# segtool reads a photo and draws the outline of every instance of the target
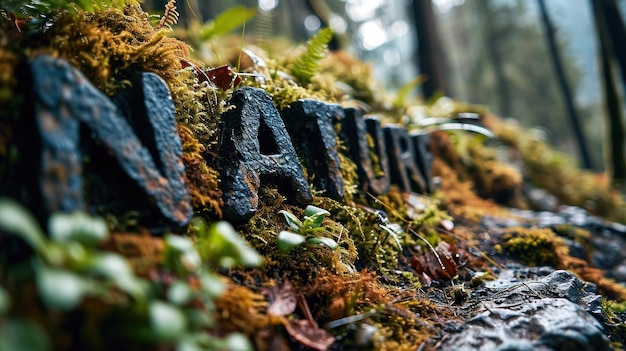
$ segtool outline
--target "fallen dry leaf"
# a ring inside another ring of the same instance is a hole
[[[437,247],[435,251],[431,251],[424,255],[417,257],[414,256],[411,261],[411,266],[416,270],[419,275],[427,275],[433,279],[448,280],[457,275],[457,265],[453,257],[452,251],[455,249],[445,242],[441,242]]]
[[[318,328],[308,321],[306,320],[294,320],[290,321],[284,321],[283,323],[288,333],[297,341],[305,346],[318,351],[326,351],[335,341],[335,337],[325,329]]]
[[[297,301],[293,285],[289,281],[285,281],[282,285],[275,285],[265,290],[269,300],[269,303],[267,313],[274,316],[285,316],[294,312],[297,305]]]

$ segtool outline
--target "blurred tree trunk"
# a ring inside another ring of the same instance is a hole
[[[499,105],[499,109],[498,113],[503,116],[510,116],[512,112],[511,107],[511,102],[509,85],[504,71],[502,57],[498,43],[498,34],[496,31],[494,23],[495,15],[490,0],[479,0],[480,9],[482,13],[486,32],[485,39],[486,39],[485,44],[488,55],[493,65],[493,70],[496,80],[497,90]]]
[[[579,151],[579,155],[581,162],[581,166],[586,169],[590,169],[592,164],[585,139],[574,103],[573,97],[570,89],[557,45],[554,33],[554,28],[551,21],[545,4],[545,0],[538,0],[542,22],[545,30],[545,34],[548,44],[549,51],[560,88],[570,121],[575,137]]]
[[[613,50],[619,59],[623,82],[626,84],[626,50],[618,35],[626,35],[615,1],[604,1],[591,0],[594,16],[599,45],[607,121],[608,166],[611,179],[611,185],[615,188],[625,189],[626,173],[625,134],[620,96],[615,81],[612,66]]]
[[[426,76],[426,81],[421,85],[425,100],[440,94],[449,96],[451,92],[449,88],[445,67],[445,59],[437,28],[436,21],[431,0],[412,0],[412,9],[418,42],[418,66],[422,74]]]

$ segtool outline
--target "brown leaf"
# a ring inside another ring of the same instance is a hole
[[[267,313],[274,316],[285,316],[294,312],[297,304],[297,300],[293,286],[289,281],[285,281],[282,285],[275,285],[266,290],[268,296],[269,302]]]
[[[318,351],[326,351],[335,341],[335,337],[326,330],[316,327],[306,320],[293,320],[291,321],[286,321],[283,323],[288,333],[297,341],[305,346]]]
[[[442,279],[447,280],[451,279],[457,275],[457,265],[454,260],[450,245],[444,242],[441,242],[436,249],[435,252],[431,251],[426,254],[419,257],[412,257],[411,266],[421,275],[426,274],[433,279]]]

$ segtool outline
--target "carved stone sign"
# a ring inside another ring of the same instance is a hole
[[[342,130],[341,135],[346,142],[348,150],[349,156],[356,164],[360,183],[360,189],[364,191],[370,191],[376,194],[383,194],[387,192],[390,184],[389,175],[389,168],[382,130],[380,126],[380,121],[376,118],[370,118],[364,119],[362,110],[354,108],[349,108],[345,110],[345,117],[342,121]],[[376,165],[380,172],[375,172],[373,160],[370,153],[376,154],[378,161]],[[372,148],[370,148],[369,139],[373,143]]]
[[[182,151],[174,116],[174,106],[165,82],[155,74],[145,73],[130,78],[133,88],[122,90],[111,99],[96,88],[78,71],[62,60],[42,55],[30,61],[32,105],[24,111],[25,119],[20,140],[28,140],[20,148],[20,164],[14,176],[26,175],[22,184],[13,194],[34,209],[41,219],[56,211],[93,210],[121,215],[129,211],[138,211],[141,218],[157,233],[169,228],[185,226],[193,215],[181,157]],[[432,192],[430,165],[432,159],[426,147],[427,135],[416,133],[409,134],[403,127],[391,125],[383,127],[377,117],[363,115],[361,110],[342,108],[338,105],[307,99],[296,101],[280,115],[267,92],[261,89],[243,87],[234,91],[230,108],[222,116],[222,127],[217,157],[214,164],[219,172],[226,219],[236,222],[244,221],[256,212],[259,203],[258,192],[261,184],[273,184],[292,204],[305,205],[313,201],[304,169],[313,181],[313,186],[329,197],[339,200],[345,195],[338,148],[338,138],[342,139],[347,148],[347,155],[356,163],[360,190],[381,194],[387,193],[390,184],[397,184],[403,191]]]
[[[235,108],[224,113],[217,168],[220,172],[225,205],[224,211],[231,220],[240,221],[250,217],[256,211],[258,204],[258,188],[262,182],[275,183],[290,202],[304,205],[312,200],[301,166],[305,168],[313,180],[313,187],[323,191],[323,195],[340,200],[344,195],[344,186],[338,152],[337,138],[341,137],[347,147],[348,155],[356,164],[361,190],[381,194],[388,192],[390,184],[396,184],[404,191],[424,192],[433,190],[430,178],[430,164],[432,157],[426,148],[427,136],[420,134],[410,134],[402,127],[393,125],[382,127],[378,118],[370,116],[365,118],[358,109],[343,109],[338,105],[308,99],[298,100],[282,113],[283,126],[278,113],[271,100],[263,90],[245,87],[235,91],[231,103]],[[336,134],[337,126],[341,127],[340,136]]]

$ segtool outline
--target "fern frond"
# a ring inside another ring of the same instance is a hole
[[[329,27],[325,27],[316,33],[306,44],[306,51],[295,60],[291,69],[291,74],[302,84],[310,83],[313,76],[317,73],[320,60],[325,57],[328,52],[328,47],[327,45],[333,37],[333,30]]]
[[[158,30],[165,26],[169,28],[177,23],[179,18],[179,14],[176,8],[176,0],[169,0],[165,6],[165,10],[163,15],[159,23],[156,28]]]

